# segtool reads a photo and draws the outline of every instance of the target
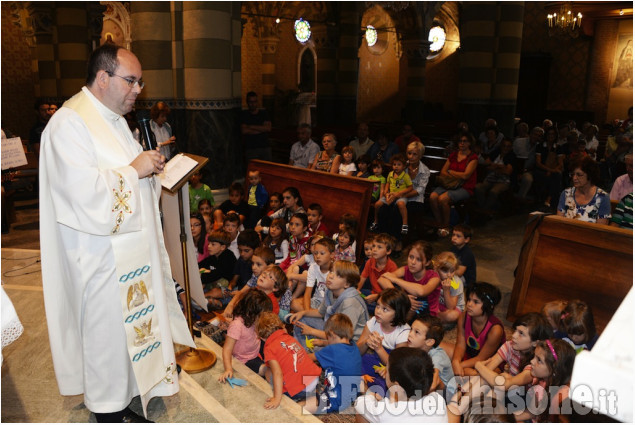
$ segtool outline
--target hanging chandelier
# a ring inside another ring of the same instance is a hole
[[[582,14],[573,10],[571,2],[565,2],[561,5],[559,13],[554,12],[547,15],[547,20],[549,31],[549,35],[563,34],[567,34],[573,37],[577,37],[581,26],[582,18]]]

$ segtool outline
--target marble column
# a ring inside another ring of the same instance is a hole
[[[424,108],[425,94],[425,69],[430,43],[426,40],[417,38],[415,39],[408,39],[403,41],[403,51],[406,55],[408,66],[407,71],[405,108],[402,113],[402,117],[405,122],[416,122],[424,118],[425,106]]]
[[[342,2],[340,5],[340,19],[339,24],[340,34],[338,42],[337,57],[337,86],[338,102],[337,123],[343,125],[351,125],[356,122],[357,98],[357,92],[359,69],[359,63],[358,52],[361,41],[360,30],[360,18],[357,6],[354,2]]]
[[[229,186],[233,180],[244,176],[243,152],[239,128],[239,116],[241,107],[240,39],[241,35],[240,2],[193,2],[183,2],[182,20],[184,101],[186,112],[187,140],[186,146],[189,152],[208,157],[210,160],[204,171],[204,181],[214,189]]]
[[[337,59],[338,32],[336,28],[331,27],[324,24],[316,24],[312,29],[312,39],[314,43],[317,60],[317,76],[316,99],[317,109],[316,113],[317,117],[317,122],[312,125],[321,125],[325,123],[331,123],[338,122],[338,113],[337,78],[336,80],[338,66]]]
[[[501,130],[508,135],[512,134],[516,105],[524,13],[524,2],[485,2],[469,3],[463,5],[462,17],[460,67],[459,103],[460,119],[467,121],[478,134],[487,118],[492,117],[496,119]]]
[[[69,98],[79,91],[86,81],[86,67],[92,46],[88,22],[87,4],[83,2],[57,2],[55,9],[55,33],[56,37],[54,49],[55,55],[56,95],[65,99]]]
[[[262,63],[261,67],[262,81],[262,93],[258,93],[261,99],[262,107],[270,112],[272,119],[275,114],[275,99],[276,77],[276,54],[278,45],[280,41],[279,37],[274,34],[270,34],[258,39],[260,49],[262,54]]]

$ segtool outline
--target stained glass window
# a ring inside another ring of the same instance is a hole
[[[368,24],[365,34],[366,41],[368,46],[371,47],[375,45],[377,41],[378,37],[377,36],[377,31],[373,26],[369,25]]]
[[[299,42],[304,43],[310,39],[311,35],[310,24],[306,21],[301,18],[296,20],[294,25],[295,35],[296,38]]]
[[[446,34],[444,29],[440,26],[435,26],[430,29],[428,40],[431,43],[429,49],[431,53],[438,53],[444,46],[446,38]]]

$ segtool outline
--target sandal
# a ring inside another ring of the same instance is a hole
[[[440,237],[445,237],[449,236],[450,233],[448,229],[446,228],[439,228],[437,232],[437,235]]]
[[[406,223],[405,225],[402,225],[401,230],[401,234],[404,235],[408,234],[409,227]]]
[[[372,232],[374,232],[378,230],[378,223],[375,223],[375,222],[370,225],[369,230]]]

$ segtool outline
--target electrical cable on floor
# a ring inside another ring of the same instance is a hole
[[[11,274],[17,271],[19,271],[32,266],[41,262],[40,261],[39,257],[38,259],[27,265],[14,269],[8,271],[3,273],[2,276],[5,277],[15,277],[27,275],[41,272],[41,267],[37,270],[26,272],[15,274]]]

